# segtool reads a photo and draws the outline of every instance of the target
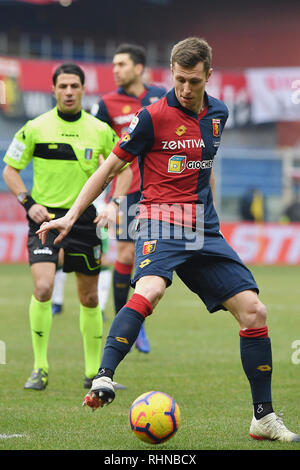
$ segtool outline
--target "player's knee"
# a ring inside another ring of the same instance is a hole
[[[86,293],[81,293],[80,298],[80,302],[83,306],[91,308],[93,308],[97,307],[98,303],[98,296],[97,292],[84,292]]]
[[[258,308],[257,309],[257,316],[261,324],[262,323],[264,325],[266,324],[267,318],[267,310],[266,306],[262,303],[260,301],[260,304]]]
[[[146,276],[137,282],[135,292],[140,294],[144,296],[151,303],[154,308],[163,296],[165,291],[165,281],[161,279],[152,280],[148,282]]]
[[[160,286],[155,286],[150,290],[149,291],[148,296],[153,307],[155,307],[164,295],[164,289]]]
[[[36,281],[35,284],[34,294],[36,299],[41,302],[43,302],[47,301],[51,299],[53,286],[50,282],[46,279],[41,278]]]
[[[262,327],[266,325],[267,317],[267,309],[265,305],[258,299],[256,301],[249,305],[247,312],[247,328],[258,328]]]

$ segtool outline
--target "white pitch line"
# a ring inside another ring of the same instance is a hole
[[[0,439],[5,439],[16,438],[23,437],[26,435],[22,434],[0,434]]]

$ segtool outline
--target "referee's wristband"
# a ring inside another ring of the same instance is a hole
[[[17,198],[20,203],[24,208],[26,211],[27,213],[31,207],[35,204],[36,204],[35,200],[32,198],[30,194],[26,193],[21,193],[19,194],[18,194]]]

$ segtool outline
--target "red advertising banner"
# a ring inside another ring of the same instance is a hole
[[[7,223],[16,223],[14,222],[26,223],[26,216],[24,208],[20,204],[17,200],[15,196],[8,192],[0,192],[0,224]]]
[[[228,242],[237,252],[243,261],[248,265],[300,265],[300,224],[290,224],[268,223],[263,224],[247,223],[221,223],[221,230],[225,238]],[[15,211],[16,220],[12,222],[11,217],[0,218],[0,263],[22,263],[27,261],[27,247],[26,249],[28,227],[26,221],[20,217],[18,209]],[[112,264],[115,256],[115,240],[111,240],[109,257]],[[3,212],[1,209],[1,216]]]
[[[25,212],[23,208],[12,194],[3,192],[4,193],[0,193],[0,263],[21,263],[26,262],[28,258],[26,245],[27,241],[28,226],[26,220]]]
[[[56,68],[63,63],[63,61],[24,59],[0,57],[0,76],[3,80],[10,78],[17,81],[21,91],[26,92],[32,91],[37,92],[52,93],[52,75]],[[87,95],[103,94],[112,91],[116,87],[113,79],[112,68],[112,64],[100,64],[81,62],[76,62],[85,71],[85,91]],[[146,77],[148,82],[163,83],[169,78],[165,68],[148,68]]]
[[[0,57],[0,110],[6,117],[23,117],[32,118],[48,110],[53,104],[51,100],[52,80],[53,72],[63,61],[54,61]],[[208,93],[226,103],[229,109],[229,118],[227,122],[227,127],[244,126],[250,122],[251,112],[251,103],[248,90],[245,72],[226,72],[214,71],[207,85]],[[111,64],[101,64],[78,62],[85,72],[85,98],[88,104],[97,102],[100,96],[113,90],[116,86],[114,82]],[[168,67],[155,67],[146,69],[144,77],[146,83],[164,86],[168,91],[172,86],[171,74]]]
[[[9,119],[31,119],[47,111],[55,104],[52,95],[52,76],[56,68],[64,62],[62,61],[55,61],[28,59],[9,58],[0,56],[0,118]],[[83,101],[83,108],[88,109],[99,100],[100,96],[113,90],[116,88],[113,77],[112,68],[112,64],[100,64],[81,62],[76,62],[81,66],[85,73],[85,93]],[[145,75],[145,81],[150,84],[162,85],[169,89],[170,79],[170,71],[164,68],[147,68]]]
[[[254,223],[222,223],[221,230],[225,238],[228,242],[237,252],[241,258],[246,264],[277,265],[296,265],[300,264],[300,224],[294,223],[285,224],[273,223],[256,224]]]
[[[0,263],[22,263],[26,262],[28,258],[27,253],[27,248],[26,246],[27,240],[28,224],[19,222],[13,223],[0,222]]]
[[[225,102],[229,109],[229,118],[226,127],[245,126],[251,123],[258,124],[266,122],[295,121],[300,121],[300,67],[246,69],[241,71],[225,71],[215,70],[207,84],[207,90],[209,94]],[[49,109],[51,102],[52,75],[56,67],[60,65],[63,61],[11,58],[0,56],[0,110],[5,115],[11,117],[26,116],[31,118]],[[111,64],[104,63],[100,64],[83,62],[78,62],[85,72],[86,78],[85,88],[87,100],[95,102],[102,95],[115,89]],[[168,90],[172,85],[171,75],[168,67],[147,68],[145,75],[145,81],[150,84],[162,85]]]

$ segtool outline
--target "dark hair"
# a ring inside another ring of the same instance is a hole
[[[61,74],[65,73],[66,74],[71,74],[78,75],[80,79],[82,85],[84,85],[85,80],[85,76],[83,70],[77,65],[73,63],[65,63],[61,65],[55,70],[55,71],[52,77],[52,79],[54,86],[56,85],[57,77]]]
[[[204,69],[207,74],[211,66],[212,58],[212,50],[208,43],[204,39],[195,37],[189,37],[175,44],[171,52],[171,64],[172,66],[176,63],[182,67],[191,68],[200,62],[204,62]]]
[[[118,46],[115,52],[115,54],[127,53],[130,57],[134,64],[141,64],[145,67],[146,61],[146,52],[144,47],[139,45],[126,43],[123,43]]]

